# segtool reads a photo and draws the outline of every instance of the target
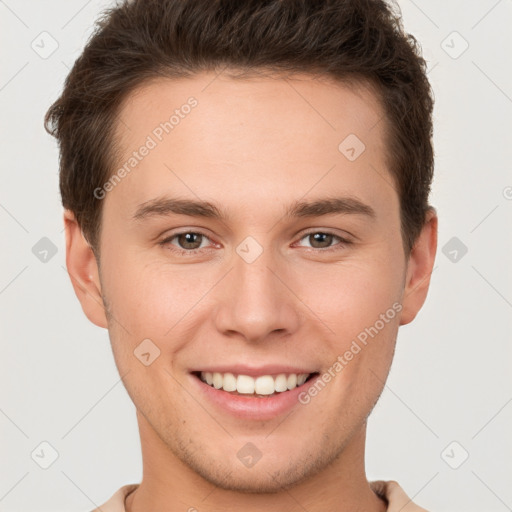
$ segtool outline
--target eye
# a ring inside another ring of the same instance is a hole
[[[341,249],[342,246],[351,244],[352,242],[337,235],[333,233],[325,231],[314,231],[307,234],[300,239],[302,240],[306,240],[310,243],[309,247],[315,249],[337,249],[339,245]],[[332,243],[338,241],[338,243],[332,246]]]
[[[185,231],[183,232],[174,234],[159,242],[161,246],[174,246],[169,248],[180,253],[193,253],[197,250],[202,249],[209,244],[203,244],[203,242],[210,240],[205,234],[193,231]]]
[[[184,255],[192,255],[199,251],[208,247],[210,239],[206,234],[194,231],[185,231],[171,235],[160,242],[158,244],[174,252]],[[309,245],[304,246],[313,249],[318,249],[323,252],[340,249],[347,245],[351,244],[352,242],[333,233],[326,231],[313,231],[302,236],[299,242],[306,239]]]

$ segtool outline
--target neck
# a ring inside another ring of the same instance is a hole
[[[143,478],[138,488],[126,498],[126,512],[142,512],[148,510],[170,511],[175,510],[197,510],[203,512],[219,512],[227,510],[242,510],[246,512],[302,512],[306,510],[310,512],[346,512],[351,511],[386,512],[386,504],[371,490],[364,471],[364,451],[366,431],[366,425],[353,435],[340,454],[332,463],[309,478],[278,492],[265,494],[245,493],[217,487],[200,476],[174,454],[158,436],[144,417],[137,411],[143,461]]]

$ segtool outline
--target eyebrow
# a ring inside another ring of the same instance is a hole
[[[214,204],[207,201],[162,197],[142,203],[133,215],[133,219],[139,221],[149,217],[161,217],[175,214],[206,218],[212,218],[227,221],[228,215]],[[297,217],[314,217],[332,214],[354,214],[363,215],[372,219],[376,219],[376,213],[373,208],[354,197],[328,197],[311,201],[296,201],[287,208],[284,217],[290,218]]]

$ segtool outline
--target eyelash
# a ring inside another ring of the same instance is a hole
[[[327,248],[322,248],[306,247],[307,249],[319,252],[330,252],[338,250],[344,246],[351,245],[353,242],[347,239],[341,237],[333,232],[320,230],[313,230],[302,235],[299,241],[311,235],[319,233],[326,235],[330,235],[339,240],[339,243]],[[171,241],[180,236],[186,234],[196,234],[201,235],[209,240],[211,239],[204,233],[200,231],[188,230],[176,233],[158,243],[164,247],[171,245]],[[195,255],[200,251],[204,249],[198,248],[189,250],[177,248],[174,245],[170,250],[181,255]]]

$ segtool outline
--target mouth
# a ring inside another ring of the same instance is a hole
[[[303,373],[285,373],[256,375],[252,376],[239,373],[225,372],[193,371],[192,375],[208,386],[217,390],[222,391],[234,396],[243,396],[249,398],[257,398],[261,399],[270,398],[285,394],[302,386],[319,375],[319,372]]]
[[[300,406],[300,414],[310,413],[314,409],[303,408],[300,398],[310,387],[315,385],[320,376],[320,372],[306,367],[295,367],[278,364],[268,364],[260,366],[236,364],[189,369],[191,389],[197,393],[198,401],[204,402],[206,409],[210,406],[224,417],[225,415],[242,420],[261,421],[271,420],[291,413],[291,410]]]

